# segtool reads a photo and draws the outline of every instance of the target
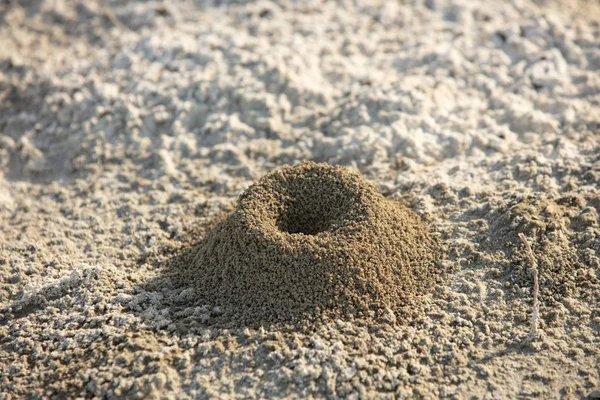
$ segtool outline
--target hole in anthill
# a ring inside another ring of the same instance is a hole
[[[311,212],[303,207],[291,207],[281,215],[278,224],[281,231],[291,234],[315,235],[321,232],[326,231],[330,228],[329,216],[325,213],[319,213],[320,210],[314,210]]]
[[[332,231],[344,225],[349,213],[351,199],[346,196],[332,195],[325,193],[316,194],[312,193],[304,193],[296,198],[289,200],[278,217],[277,221],[277,225],[280,230],[289,234],[315,235],[327,231]]]

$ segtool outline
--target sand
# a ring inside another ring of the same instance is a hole
[[[152,398],[583,398],[600,388],[600,5],[591,1],[469,1],[260,2],[198,1],[156,2],[36,1],[0,2],[0,398],[43,397]],[[401,202],[434,228],[448,248],[445,268],[451,271],[444,281],[416,299],[413,316],[403,321],[339,319],[313,324],[311,332],[248,326],[221,327],[211,324],[227,311],[209,304],[195,304],[195,293],[164,282],[164,268],[172,258],[193,246],[215,220],[231,211],[239,195],[266,173],[307,159],[357,170],[388,199]],[[530,265],[519,232],[530,242],[538,262],[540,312],[537,337],[529,339],[533,298]],[[181,322],[191,317],[200,323],[191,326]]]

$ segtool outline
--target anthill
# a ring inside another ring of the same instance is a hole
[[[396,201],[385,199],[374,186],[355,173],[340,167],[307,162],[291,167],[285,167],[261,178],[241,195],[234,211],[209,231],[185,266],[176,273],[175,280],[182,285],[192,285],[200,302],[220,307],[225,315],[247,324],[270,322],[291,322],[303,319],[368,315],[379,310],[395,310],[433,281],[438,271],[437,264],[443,253],[441,245],[420,217]]]

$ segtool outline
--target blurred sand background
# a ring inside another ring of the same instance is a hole
[[[0,0],[0,398],[355,398],[595,398],[600,381],[600,7],[596,1],[485,1],[447,0],[401,1],[130,1]],[[342,320],[316,326],[313,332],[296,332],[266,327],[222,329],[210,325],[221,312],[217,305],[191,306],[190,292],[159,284],[167,258],[201,238],[204,227],[256,179],[280,166],[303,160],[327,162],[358,170],[389,198],[397,199],[431,222],[448,246],[448,265],[453,271],[444,282],[419,300],[418,316],[404,324]],[[527,255],[517,233],[527,236],[539,263],[541,301],[538,337],[529,342],[533,288]]]

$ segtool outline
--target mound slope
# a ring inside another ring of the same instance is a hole
[[[260,322],[291,322],[308,317],[342,317],[346,315],[366,315],[372,311],[393,310],[403,305],[418,291],[433,282],[438,271],[437,263],[443,256],[442,246],[422,220],[410,210],[398,203],[384,198],[374,186],[355,173],[340,167],[306,162],[296,166],[283,168],[261,178],[241,195],[234,211],[210,230],[198,246],[196,254],[174,278],[181,285],[192,284],[200,301],[218,307],[241,322],[249,324]]]

